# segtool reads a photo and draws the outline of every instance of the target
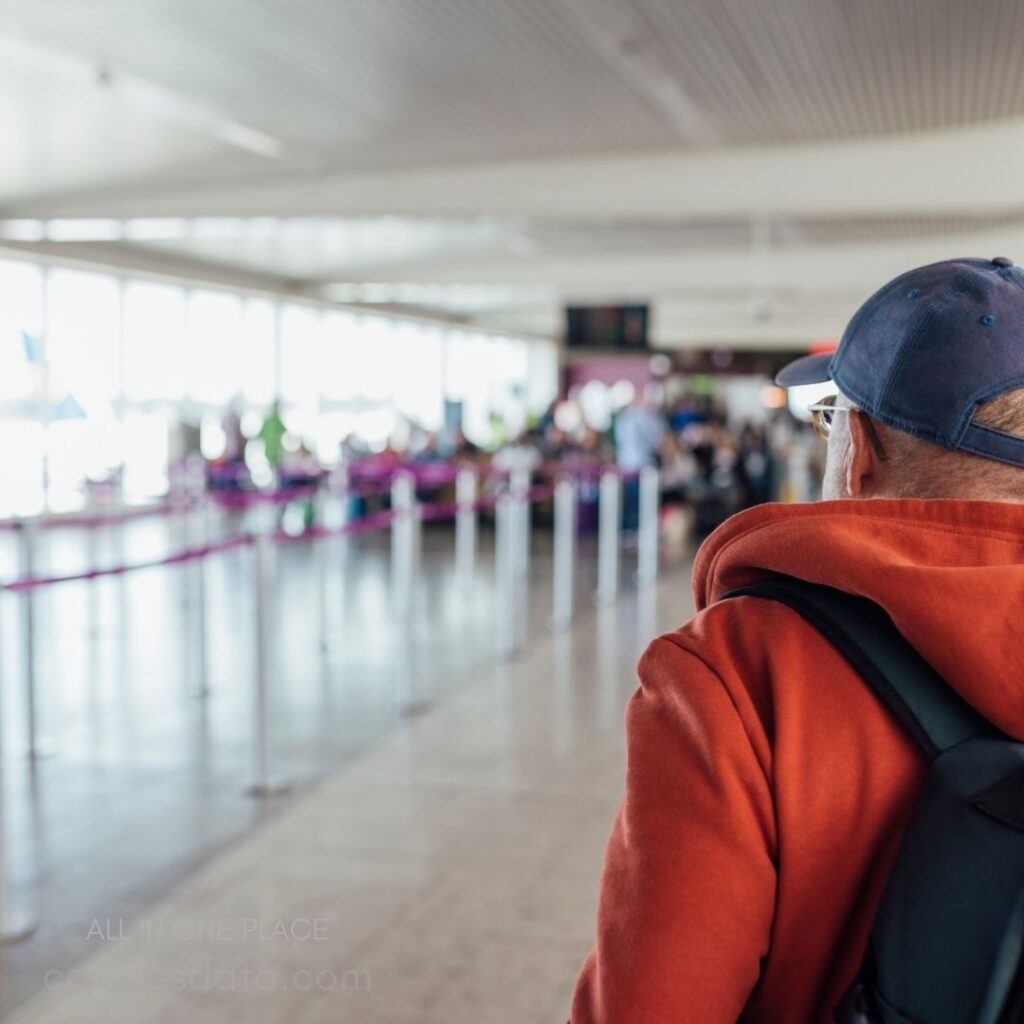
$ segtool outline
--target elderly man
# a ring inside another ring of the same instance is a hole
[[[832,380],[837,394],[814,408],[815,419],[828,444],[823,503],[761,506],[735,516],[712,535],[699,552],[694,571],[695,618],[651,644],[639,662],[640,687],[627,709],[628,764],[625,796],[608,846],[602,882],[596,947],[583,967],[572,1004],[572,1024],[635,1024],[661,1022],[797,1024],[830,1021],[861,968],[881,895],[928,775],[928,759],[846,657],[793,607],[753,595],[722,599],[735,590],[779,578],[826,586],[873,601],[956,697],[1009,739],[1024,739],[1024,649],[1018,626],[1024,591],[1024,274],[1006,258],[949,261],[908,272],[882,288],[853,317],[835,354],[798,359],[778,376],[783,386]]]

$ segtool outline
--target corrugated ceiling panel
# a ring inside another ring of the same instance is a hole
[[[774,0],[617,0],[610,19],[607,0],[221,0],[203,3],[156,0],[0,0],[0,27],[106,61],[205,102],[318,154],[331,165],[347,167],[679,144],[680,137],[652,89],[645,94],[617,59],[617,51],[646,54],[681,90],[724,143],[761,142],[921,130],[1024,113],[1019,54],[1024,50],[1024,5],[1012,0]],[[593,35],[603,22],[614,37],[598,46]],[[614,38],[615,28],[629,22],[628,38]]]

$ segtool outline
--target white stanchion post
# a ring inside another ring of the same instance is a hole
[[[495,508],[495,602],[497,626],[497,654],[500,659],[506,660],[514,656],[516,639],[515,623],[514,578],[513,555],[515,547],[515,526],[513,498],[507,493],[502,493],[497,500]]]
[[[33,760],[44,756],[38,738],[38,675],[36,633],[36,597],[33,587],[22,591],[23,664],[26,738],[26,756]],[[24,519],[20,524],[20,569],[22,578],[33,578],[36,570],[36,523]]]
[[[195,691],[195,697],[203,698],[209,695],[209,668],[207,600],[206,557],[201,555],[193,564],[193,584],[195,593],[194,610],[196,621],[196,652],[198,684]],[[190,546],[205,547],[210,541],[209,505],[204,491],[196,495],[194,507],[189,511],[190,537]]]
[[[621,512],[621,482],[617,470],[609,468],[601,473],[599,489],[598,587],[596,596],[598,605],[611,604],[617,596],[619,576]]]
[[[338,529],[344,529],[351,515],[351,492],[348,481],[348,467],[343,464],[338,467],[332,478],[332,487],[335,498],[335,517],[331,525]],[[337,620],[339,628],[343,627],[345,606],[347,600],[346,577],[348,570],[348,534],[340,534],[331,546],[335,554],[338,573],[338,586],[335,595],[338,599],[337,608]]]
[[[95,578],[88,580],[88,618],[90,636],[94,643],[100,632],[99,581]],[[99,540],[101,527],[95,522],[86,527],[88,571],[95,572],[99,567]],[[86,512],[94,518],[99,515],[99,507],[94,489],[90,488],[87,494]]]
[[[271,599],[272,558],[271,537],[262,531],[254,535],[252,545],[254,578],[253,582],[255,643],[254,758],[255,781],[247,791],[249,795],[262,798],[278,795],[289,790],[287,784],[273,778],[271,772],[271,737],[270,730],[273,651],[271,641],[272,616]]]
[[[456,503],[457,507],[455,528],[456,564],[456,573],[463,586],[468,588],[473,584],[476,547],[477,513],[476,509],[477,491],[477,474],[472,468],[464,467],[458,471],[456,479]]]
[[[350,513],[350,501],[349,470],[347,465],[343,463],[338,466],[333,475],[333,489],[337,498],[339,509],[339,525],[344,525],[349,521]]]
[[[640,471],[639,486],[639,511],[637,579],[639,583],[650,583],[656,579],[658,571],[658,524],[660,500],[660,482],[658,469],[653,466],[646,466]]]
[[[410,608],[414,607],[414,597],[416,582],[420,577],[422,563],[423,541],[423,517],[422,508],[414,493],[414,498],[410,520],[410,529],[411,533],[410,548],[411,582],[410,593]]]
[[[348,523],[350,518],[350,506],[351,498],[349,482],[349,471],[346,465],[342,464],[332,473],[329,483],[329,492],[334,495],[336,513],[331,525],[341,529]],[[341,540],[345,541],[346,537],[342,535]]]
[[[531,513],[529,497],[529,491],[531,483],[531,471],[525,468],[516,468],[510,474],[510,492],[512,500],[512,543],[513,559],[512,568],[515,579],[525,579],[528,574],[530,546]]]
[[[33,934],[37,927],[37,919],[30,913],[12,906],[6,856],[7,850],[6,815],[4,798],[3,765],[0,756],[0,946],[13,945],[23,941]],[[0,728],[0,738],[2,738],[2,728]]]
[[[9,897],[9,884],[6,859],[6,836],[2,821],[0,821],[0,946],[15,945],[29,938],[38,928],[38,919],[29,912],[12,908]],[[0,816],[4,808],[0,805]]]
[[[318,578],[318,596],[320,627],[320,648],[322,656],[330,650],[329,628],[330,616],[328,594],[329,562],[328,555],[331,548],[327,537],[312,540],[312,552],[317,564]],[[322,489],[316,494],[315,505],[315,527],[328,529],[330,520],[330,494],[326,489]]]
[[[577,493],[577,483],[572,477],[562,477],[556,482],[554,500],[554,567],[552,627],[557,630],[566,629],[572,624],[573,612]]]
[[[416,554],[416,518],[414,481],[411,474],[403,471],[396,475],[391,490],[393,515],[391,537],[392,604],[398,618],[405,619],[411,614],[413,606],[413,589]]]

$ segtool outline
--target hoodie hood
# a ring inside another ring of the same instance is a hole
[[[866,597],[882,606],[908,641],[977,710],[1003,731],[1024,740],[1024,504],[936,499],[891,500],[871,499],[788,505],[762,505],[732,517],[709,537],[698,553],[693,573],[694,601],[698,612],[730,591],[773,574],[784,574]]]

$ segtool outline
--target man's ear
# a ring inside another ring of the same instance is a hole
[[[846,477],[847,489],[850,496],[864,498],[872,496],[878,489],[879,460],[871,437],[866,414],[858,409],[850,410],[848,427],[850,435],[846,456]]]

